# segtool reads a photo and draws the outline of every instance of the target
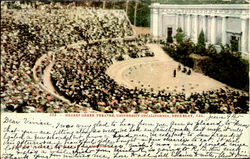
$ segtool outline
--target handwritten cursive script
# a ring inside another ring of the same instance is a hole
[[[79,115],[72,116],[66,115],[35,114],[37,115],[27,114],[2,114],[1,145],[1,158],[12,159],[24,159],[28,158],[41,159],[66,158],[162,158],[181,158],[200,158],[204,157],[209,158],[249,158],[249,122],[248,115],[202,115],[198,117],[191,115],[188,117],[178,117],[169,115],[164,115],[152,118],[138,115],[130,118],[111,116],[104,117],[101,115],[94,114],[82,117]]]

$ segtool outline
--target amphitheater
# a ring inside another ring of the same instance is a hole
[[[234,98],[239,100],[242,96],[247,97],[246,93],[229,87],[224,84],[202,74],[192,71],[191,76],[178,70],[175,78],[172,71],[177,68],[179,64],[167,55],[162,49],[160,45],[156,43],[148,36],[137,35],[129,21],[125,12],[121,10],[109,10],[77,8],[67,8],[46,6],[42,9],[1,10],[1,24],[3,32],[1,36],[1,51],[1,77],[1,110],[9,112],[60,112],[64,113],[70,112],[143,113],[158,113],[162,112],[173,113],[182,113],[212,112],[217,110],[221,113],[233,112],[244,113],[246,108],[230,107],[223,103],[235,102]],[[231,99],[227,101],[222,101],[212,93],[222,89],[226,91]],[[221,107],[211,109],[207,103],[199,105],[200,97],[210,104],[216,103]],[[117,60],[121,56],[123,60]],[[22,44],[23,40],[28,42]]]
[[[149,49],[154,52],[155,56],[141,59],[132,59],[121,62],[118,62],[112,65],[108,68],[107,73],[113,78],[120,84],[132,89],[132,88],[136,87],[141,88],[146,88],[149,92],[153,88],[154,92],[159,92],[157,91],[165,90],[172,93],[176,92],[180,93],[184,92],[187,95],[197,92],[201,93],[204,91],[212,90],[220,88],[226,87],[226,85],[204,75],[200,73],[193,72],[192,75],[188,75],[180,71],[178,72],[176,77],[173,77],[173,70],[175,69],[177,70],[179,63],[175,61],[164,52],[159,45],[155,44],[148,44]]]

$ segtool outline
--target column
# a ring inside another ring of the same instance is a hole
[[[152,8],[152,19],[151,23],[152,29],[152,36],[154,37],[158,37],[158,9],[154,8],[153,10]]]
[[[212,16],[211,23],[211,44],[216,44],[216,16]]]
[[[193,28],[194,26],[193,30],[194,28],[193,36],[193,40],[196,44],[198,41],[198,33],[199,35],[198,30],[198,15],[194,15],[194,25]]]
[[[175,29],[176,27],[176,31],[179,26],[179,14],[176,14],[175,19],[176,17],[175,22],[175,27],[176,25]]]
[[[247,45],[247,17],[241,17],[241,29],[242,33],[241,42],[242,40],[241,45],[241,51],[242,53],[246,53],[247,51],[246,47]]]
[[[189,36],[191,35],[190,32],[191,24],[190,19],[191,21],[191,15],[187,15],[187,36],[191,37]]]
[[[227,40],[226,31],[226,16],[222,16],[222,27],[221,30],[222,28],[221,32],[222,30],[222,36],[221,34],[222,38],[221,36],[222,40],[222,45],[226,45],[226,38]]]
[[[183,32],[184,32],[184,31],[185,27],[184,29],[185,20],[184,16],[186,15],[183,14],[181,15],[182,21],[181,27]]]
[[[153,9],[151,9],[150,12],[150,34],[153,35]]]
[[[163,21],[162,16],[163,18],[162,12],[159,8],[158,15],[158,37],[161,38],[162,38],[163,34],[162,36],[162,32],[163,26],[162,25]]]
[[[204,33],[205,37],[205,42],[207,38],[207,33],[206,35],[207,31],[207,19],[206,15],[203,15],[202,22],[202,29]]]

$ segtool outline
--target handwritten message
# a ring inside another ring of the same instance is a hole
[[[249,115],[221,115],[211,115],[207,114],[203,115],[194,115],[160,114],[156,115],[130,114],[125,115],[119,114],[6,114],[1,115],[1,158],[12,159],[34,159],[75,158],[204,158],[249,158],[249,131]]]

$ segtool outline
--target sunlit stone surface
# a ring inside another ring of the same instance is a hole
[[[205,34],[206,42],[212,44],[219,46],[221,44],[230,44],[230,40],[238,40],[239,47],[238,50],[242,52],[242,57],[247,57],[250,49],[249,48],[249,4],[215,5],[163,5],[158,3],[154,3],[150,6],[151,10],[151,35],[158,39],[165,39],[169,36],[175,36],[177,27],[181,27],[185,34],[191,38],[195,42],[197,42],[198,37],[202,29]]]

